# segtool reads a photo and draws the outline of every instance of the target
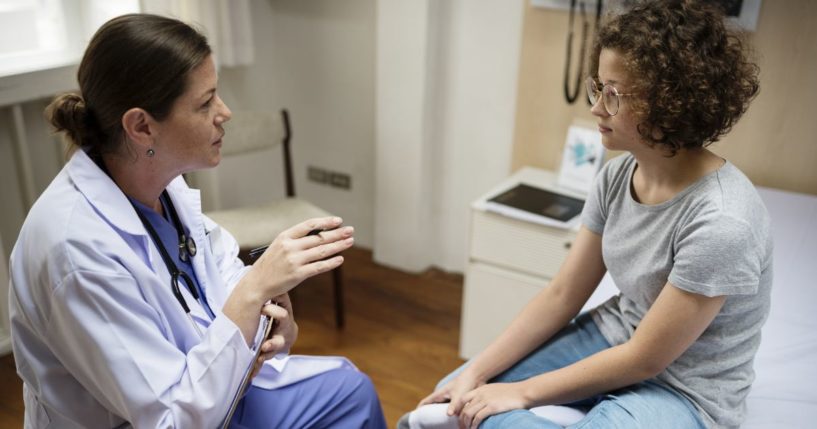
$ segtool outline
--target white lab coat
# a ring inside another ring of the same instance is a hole
[[[253,355],[235,324],[220,312],[230,291],[247,270],[237,258],[238,247],[233,237],[201,213],[199,191],[188,188],[181,177],[167,187],[182,220],[199,247],[192,265],[216,317],[212,323],[202,307],[183,286],[181,290],[204,333],[200,339],[171,290],[169,273],[129,201],[104,172],[84,153],[78,150],[30,210],[10,259],[10,311],[13,347],[18,371],[24,382],[27,428],[120,427],[167,427],[194,428],[215,427],[221,422]],[[270,389],[293,383],[348,363],[339,358],[287,357],[267,363],[252,384]]]

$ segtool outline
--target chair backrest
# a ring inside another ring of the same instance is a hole
[[[285,108],[279,111],[267,110],[256,110],[234,111],[232,119],[225,124],[226,135],[221,150],[222,156],[228,156],[249,153],[261,150],[274,148],[279,145],[283,145],[283,157],[286,189],[287,197],[294,197],[295,195],[290,146],[292,134],[288,112]]]
[[[263,110],[248,110],[244,111],[234,111],[232,119],[224,124],[226,133],[225,142],[221,150],[223,155],[228,156],[252,152],[276,147],[288,140],[288,125],[284,119],[286,114],[284,109],[280,112]]]

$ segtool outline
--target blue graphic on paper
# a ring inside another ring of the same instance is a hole
[[[577,168],[585,164],[589,164],[592,165],[596,159],[596,155],[593,150],[593,145],[584,143],[582,140],[578,142],[573,144],[570,149],[571,149],[570,153],[573,163]]]

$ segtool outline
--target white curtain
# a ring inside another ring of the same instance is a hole
[[[254,45],[252,35],[250,0],[140,0],[141,10],[146,13],[158,14],[173,17],[194,25],[206,35],[214,52],[217,66],[231,67],[251,65],[254,61]]]

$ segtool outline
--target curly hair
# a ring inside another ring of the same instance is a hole
[[[651,145],[664,144],[674,156],[679,150],[704,147],[716,141],[730,130],[746,110],[759,89],[757,65],[748,60],[742,33],[726,26],[723,13],[708,3],[695,0],[652,0],[638,3],[624,14],[607,17],[598,31],[591,54],[591,73],[597,78],[601,49],[611,49],[623,56],[626,70],[631,74],[632,87],[627,90],[640,95],[631,99],[633,109],[640,121],[638,128],[639,134]]]

